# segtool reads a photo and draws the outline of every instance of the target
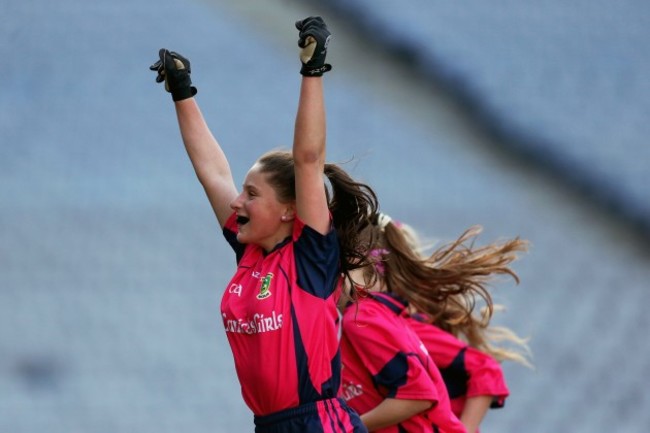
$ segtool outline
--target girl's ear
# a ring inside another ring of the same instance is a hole
[[[284,222],[293,221],[295,217],[295,205],[288,205],[281,217],[281,220]]]

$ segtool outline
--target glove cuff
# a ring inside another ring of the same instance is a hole
[[[190,87],[185,87],[171,91],[172,98],[175,102],[190,98],[196,95],[198,91],[195,86],[188,86]]]
[[[316,67],[303,64],[301,69],[300,74],[304,76],[317,77],[321,76],[332,69],[331,65],[326,63],[321,66]]]

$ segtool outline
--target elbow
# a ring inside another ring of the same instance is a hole
[[[210,190],[217,189],[227,181],[228,177],[220,173],[213,170],[205,169],[195,169],[195,173],[197,178],[199,182],[206,191]]]
[[[419,404],[420,409],[418,413],[427,411],[433,408],[437,403],[437,401],[429,400],[421,400]]]
[[[216,181],[215,178],[216,178],[215,174],[208,169],[204,167],[198,166],[195,165],[195,173],[197,178],[201,185],[205,187],[208,186]]]
[[[324,151],[308,150],[300,151],[296,151],[294,148],[293,154],[294,164],[297,166],[305,166],[319,164],[324,164]]]

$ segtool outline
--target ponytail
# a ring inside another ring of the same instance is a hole
[[[352,283],[350,272],[355,269],[363,268],[370,264],[370,259],[367,254],[368,249],[373,245],[374,239],[365,235],[376,216],[378,209],[378,201],[375,192],[366,184],[357,182],[353,179],[341,168],[334,164],[326,163],[324,169],[324,173],[328,180],[331,187],[331,196],[328,201],[328,205],[338,237],[341,254],[341,270],[345,279]]]
[[[463,340],[471,346],[489,354],[499,361],[510,360],[529,366],[527,340],[517,336],[514,332],[505,327],[489,326],[494,311],[500,310],[501,306],[494,304],[487,285],[498,275],[510,276],[518,284],[519,278],[509,265],[518,258],[518,253],[526,251],[528,246],[526,241],[516,238],[500,243],[495,243],[482,247],[474,247],[474,241],[483,228],[479,226],[471,227],[455,241],[436,250],[427,257],[418,251],[413,233],[400,224],[391,221],[386,224],[374,226],[377,241],[374,247],[387,252],[381,257],[383,272],[381,276],[385,289],[403,298],[417,311],[427,314],[433,324]],[[512,343],[516,348],[505,348],[496,343]],[[485,305],[478,309],[478,303]]]

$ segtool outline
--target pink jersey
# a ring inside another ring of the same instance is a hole
[[[237,242],[234,213],[224,226],[224,235],[236,252],[238,267],[222,298],[221,313],[226,332],[233,354],[236,369],[245,402],[256,416],[262,416],[312,402],[336,397],[340,384],[339,317],[334,294],[339,289],[339,252],[336,234],[333,230],[328,235],[322,235],[295,219],[293,235],[267,254],[257,245],[244,245]]]
[[[362,414],[374,408],[386,398],[425,400],[436,402],[432,409],[393,426],[378,431],[383,433],[414,432],[433,432],[448,433],[465,432],[465,428],[452,412],[444,383],[440,374],[424,345],[407,323],[404,317],[405,304],[396,298],[387,294],[372,293],[370,297],[346,308],[343,319],[343,336],[341,345],[343,368],[343,383],[340,394],[354,410]]]
[[[452,409],[456,415],[460,417],[467,398],[478,396],[494,396],[491,408],[498,408],[503,406],[509,393],[500,364],[488,354],[471,347],[451,334],[427,322],[425,316],[418,314],[407,318],[409,325],[417,334],[427,348],[430,355],[440,370],[448,390],[451,401]]]

